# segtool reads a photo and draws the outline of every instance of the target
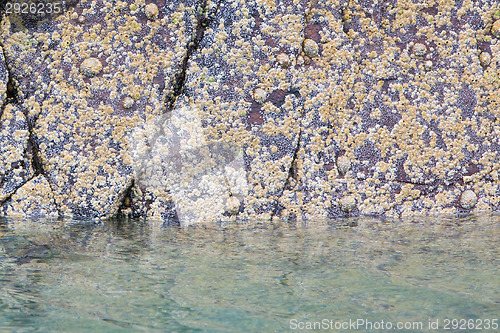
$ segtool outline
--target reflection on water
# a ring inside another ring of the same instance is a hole
[[[290,330],[290,322],[320,321],[324,319],[339,321],[353,320],[423,322],[423,329],[410,331],[427,331],[428,319],[463,318],[498,318],[500,310],[500,282],[498,278],[499,216],[483,216],[458,219],[420,219],[397,221],[362,218],[324,223],[299,224],[254,222],[210,225],[186,228],[164,227],[154,223],[121,220],[108,222],[0,220],[0,332],[50,331],[81,332],[105,331],[110,332],[144,331],[279,332]]]

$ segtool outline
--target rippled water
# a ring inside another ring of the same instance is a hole
[[[500,315],[499,238],[500,216],[481,216],[458,219],[381,220],[364,218],[312,223],[233,223],[192,227],[184,229],[137,221],[82,222],[78,221],[0,220],[0,332],[134,332],[139,331],[158,332],[284,332],[325,320],[340,324],[361,319],[375,323],[423,323],[405,332],[427,332],[429,321],[439,320],[441,332],[446,319],[495,319]],[[384,329],[359,327],[361,331],[388,331]]]

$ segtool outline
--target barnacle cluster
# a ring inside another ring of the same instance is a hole
[[[499,2],[492,0],[451,1],[447,2],[401,0],[378,1],[236,0],[170,1],[150,0],[82,0],[54,19],[33,25],[14,15],[2,17],[0,41],[6,59],[0,61],[0,99],[2,103],[2,161],[6,161],[0,172],[12,182],[0,188],[3,211],[31,213],[19,202],[37,201],[31,212],[95,217],[110,216],[125,211],[133,215],[171,219],[181,207],[173,184],[158,179],[159,184],[139,181],[136,156],[148,156],[152,164],[171,154],[167,138],[176,118],[174,136],[189,132],[189,121],[177,116],[184,110],[196,110],[197,120],[206,148],[221,143],[241,147],[245,167],[234,169],[245,177],[247,189],[235,197],[230,185],[221,185],[220,216],[302,219],[330,218],[347,215],[391,215],[436,214],[499,209],[500,201],[500,79],[500,39]],[[13,81],[17,99],[7,99],[6,81]],[[153,178],[162,168],[145,169],[140,172]],[[207,156],[202,163],[213,160],[212,150],[205,149]],[[2,69],[4,61],[8,68],[9,80]]]

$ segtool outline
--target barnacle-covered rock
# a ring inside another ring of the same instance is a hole
[[[245,170],[248,183],[248,192],[241,201],[244,208],[243,216],[272,216],[285,186],[300,134],[300,121],[303,109],[303,100],[297,90],[298,83],[294,75],[295,67],[281,65],[277,57],[286,53],[292,65],[295,59],[302,51],[303,14],[307,7],[307,1],[286,1],[278,6],[262,1],[234,1],[208,1],[206,15],[208,23],[198,47],[188,63],[184,88],[186,97],[178,100],[173,109],[191,107],[199,112],[207,142],[225,142],[231,145],[242,146]]]
[[[71,9],[53,20],[30,25],[13,16],[2,20],[1,40],[18,97],[19,107],[34,125],[32,136],[39,150],[40,165],[52,189],[55,202],[65,215],[104,216],[115,214],[121,204],[123,211],[169,219],[201,221],[237,213],[238,217],[331,218],[348,214],[393,215],[448,213],[499,208],[500,204],[500,94],[497,2],[493,0],[453,2],[378,1],[235,0],[179,1],[122,1],[109,6],[108,0],[73,3]],[[466,209],[459,198],[466,189],[473,188],[478,201]],[[227,159],[217,148],[222,143],[234,148]],[[227,209],[233,198],[239,199],[239,208]],[[340,204],[351,197],[356,206]],[[240,164],[228,172],[227,164]]]
[[[0,45],[0,114],[1,116],[1,111],[3,107],[4,102],[7,96],[7,95],[8,73],[4,58],[3,53],[2,47]]]
[[[218,144],[211,144],[206,140],[198,110],[194,107],[188,107],[187,101],[176,103],[185,107],[176,107],[163,122],[154,119],[143,128],[139,127],[132,133],[131,144],[135,147],[131,151],[136,171],[137,182],[154,192],[157,198],[166,197],[171,197],[175,203],[178,218],[183,226],[196,223],[215,220],[225,212],[225,203],[231,195],[229,184],[227,180],[225,167],[229,165],[236,160],[239,150],[237,146],[233,149],[230,145]],[[159,124],[159,128],[154,127]]]
[[[58,217],[59,215],[52,191],[47,180],[43,175],[39,175],[21,186],[9,199],[2,207],[2,214],[10,216],[50,217]]]
[[[188,45],[196,25],[196,17],[199,7],[194,1],[169,1],[167,6],[162,0],[158,2],[157,11],[152,11],[152,5],[139,2],[132,3],[98,0],[69,3],[67,11],[55,17],[34,24],[25,17],[12,14],[3,17],[0,37],[6,56],[6,61],[18,91],[18,102],[33,124],[33,139],[39,149],[40,164],[53,190],[55,201],[62,213],[66,215],[89,217],[111,216],[115,214],[133,180],[133,168],[127,152],[127,134],[147,119],[166,111],[166,101],[173,96],[180,64],[186,55]]]
[[[332,208],[332,202],[338,201],[348,189],[343,178],[348,169],[347,164],[342,164],[343,160],[353,158],[340,150],[339,141],[332,137],[334,133],[348,133],[346,126],[350,124],[349,99],[353,90],[353,79],[360,68],[353,58],[352,43],[343,29],[343,17],[342,8],[331,2],[310,2],[304,24],[304,39],[312,41],[316,44],[321,55],[308,61],[299,59],[299,63],[294,74],[299,94],[304,98],[304,109],[300,124],[300,140],[284,191],[277,208],[277,215],[286,218],[326,219]],[[337,158],[344,155],[340,160],[340,170],[336,166]]]
[[[18,189],[22,185],[32,177],[33,173],[31,165],[31,155],[29,141],[29,133],[26,118],[19,109],[11,104],[7,104],[3,110],[0,120],[0,203],[4,201]]]
[[[173,199],[169,191],[165,187],[155,186],[147,186],[138,182],[131,188],[118,215],[134,218],[143,217],[166,224],[178,225],[179,221]]]
[[[303,65],[306,69],[297,81],[305,83],[298,90],[305,100],[301,142],[289,180],[296,185],[284,191],[278,210],[283,217],[323,218],[341,216],[347,212],[334,203],[351,193],[360,193],[356,214],[384,214],[391,215],[453,213],[462,209],[456,199],[465,182],[472,182],[486,188],[487,201],[481,192],[477,209],[497,209],[500,203],[498,177],[500,154],[497,94],[498,84],[491,69],[485,73],[478,60],[479,52],[488,52],[494,46],[487,41],[495,3],[489,0],[445,6],[421,4],[412,9],[401,2],[371,3],[356,1],[330,7],[328,2],[314,2],[306,18],[305,39],[315,40],[322,49],[321,56]],[[352,160],[351,173],[338,172],[334,162],[338,156]],[[476,35],[482,35],[485,42],[476,41]],[[446,31],[437,35],[431,32]]]

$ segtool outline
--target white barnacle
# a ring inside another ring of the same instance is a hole
[[[426,71],[430,71],[431,70],[433,66],[433,62],[431,60],[427,60],[424,65]]]
[[[238,214],[240,207],[241,204],[239,199],[233,196],[232,196],[228,198],[226,202],[225,209],[226,212],[231,215],[235,215]]]
[[[491,62],[491,54],[487,52],[483,52],[479,55],[479,59],[480,63],[483,67],[487,67]]]
[[[416,43],[413,47],[413,54],[414,52],[415,56],[422,57],[426,54],[427,50],[427,48],[424,44],[420,43]]]
[[[158,16],[159,10],[156,4],[152,3],[149,4],[144,7],[144,12],[148,18],[152,20],[156,18]]]
[[[257,103],[261,104],[265,102],[268,96],[267,92],[264,90],[260,88],[256,88],[254,92],[254,99]]]
[[[290,59],[288,55],[284,53],[282,53],[277,56],[277,60],[280,66],[284,68],[286,68],[290,66]]]
[[[465,209],[471,209],[476,205],[477,201],[477,195],[471,190],[467,190],[463,192],[461,196],[460,203],[461,207]]]
[[[314,40],[310,39],[306,39],[303,44],[303,47],[305,54],[311,58],[316,57],[319,53],[319,47],[317,43]]]
[[[337,167],[340,174],[344,174],[348,172],[350,170],[351,166],[351,162],[349,158],[347,156],[343,155],[344,156],[340,156],[337,160]]]
[[[102,69],[102,64],[100,60],[94,57],[91,57],[86,59],[81,63],[80,68],[81,72],[85,75],[89,77],[92,77],[100,73]]]
[[[352,211],[356,206],[356,199],[352,196],[345,196],[339,200],[339,206],[342,211],[346,213],[348,213]]]
[[[129,96],[126,96],[123,100],[123,102],[122,103],[124,108],[127,109],[131,108],[134,104],[135,103],[134,99]]]

